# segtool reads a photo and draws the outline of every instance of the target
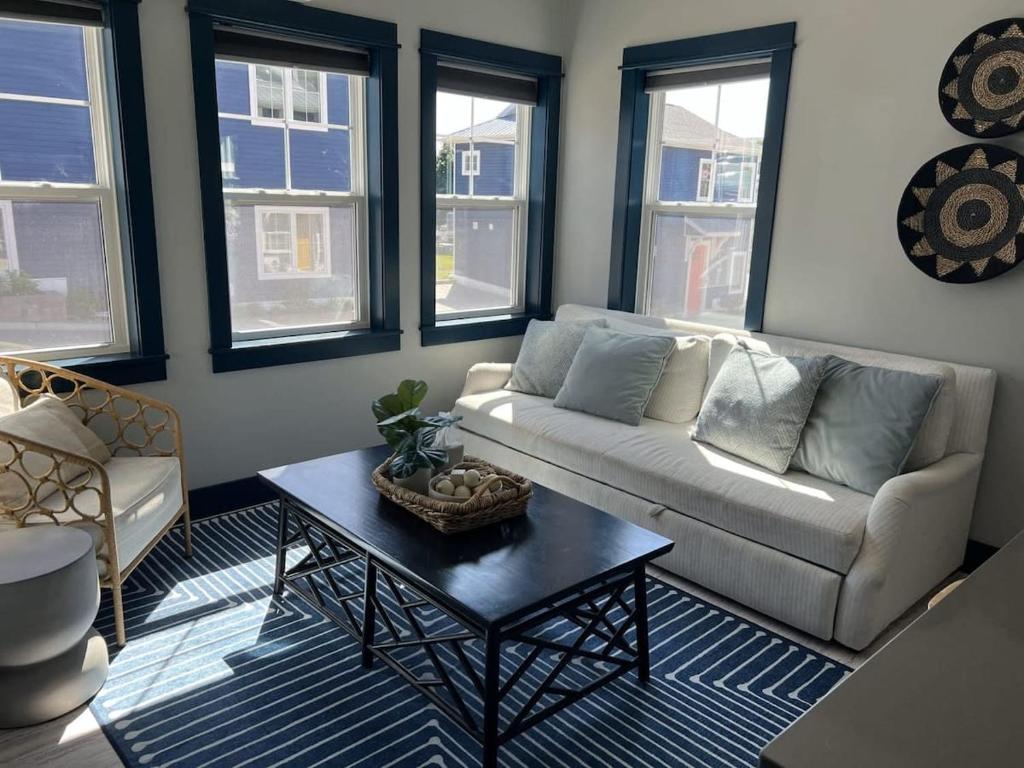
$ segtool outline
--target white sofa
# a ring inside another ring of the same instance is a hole
[[[833,354],[864,364],[945,375],[944,393],[952,421],[943,459],[889,480],[874,497],[795,470],[780,476],[689,438],[689,426],[644,419],[639,428],[553,406],[550,399],[503,390],[511,374],[512,364],[474,364],[453,411],[462,417],[459,430],[468,454],[479,455],[554,489],[672,538],[677,545],[657,563],[670,571],[811,634],[858,650],[866,646],[890,623],[960,565],[963,558],[987,436],[995,382],[992,370],[776,336],[742,333],[782,354],[810,356]],[[574,305],[562,305],[556,319],[616,318],[716,337],[724,329]]]

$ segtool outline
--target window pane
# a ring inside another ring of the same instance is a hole
[[[648,281],[648,314],[661,317],[671,317],[730,327],[743,328],[753,227],[753,219],[743,216],[693,216],[672,213],[654,215],[651,268]]]
[[[519,110],[515,104],[489,99],[442,92],[437,93],[437,190],[439,194],[512,197],[516,194],[516,165]]]
[[[0,347],[6,354],[23,351],[110,344],[113,338],[100,209],[98,203],[39,202],[16,200],[0,200]]]
[[[321,119],[320,73],[315,71],[302,69],[292,69],[292,119],[299,122],[320,123]]]
[[[227,235],[232,327],[236,333],[268,336],[302,331],[311,327],[352,323],[359,320],[359,290],[357,210],[353,204],[338,204],[316,208],[293,206],[268,206],[228,202],[226,206]]]
[[[643,307],[647,313],[736,327],[743,326],[769,82],[768,77],[675,89],[656,94],[652,99],[651,142],[657,152],[657,176],[645,203],[650,212],[646,280],[641,286]]]
[[[257,117],[268,119],[284,119],[284,76],[283,69],[275,66],[261,65],[255,65],[255,85]]]
[[[0,93],[88,101],[88,93],[83,29],[79,26],[22,21],[11,19],[0,19]]]
[[[438,209],[436,223],[436,277],[437,281],[435,310],[438,316],[492,309],[507,309],[517,304],[514,288],[517,282],[515,253],[518,210],[514,208],[460,208]]]

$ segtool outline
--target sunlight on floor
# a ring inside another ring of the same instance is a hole
[[[100,727],[88,707],[83,707],[79,714],[72,719],[64,728],[60,736],[58,744],[65,745],[99,731]]]

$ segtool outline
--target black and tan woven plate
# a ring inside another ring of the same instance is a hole
[[[989,144],[971,144],[942,153],[923,165],[911,180],[902,197],[898,213],[898,228],[900,241],[911,262],[922,271],[938,280],[955,283],[973,283],[993,278],[1011,269],[1023,258],[1024,188],[1020,179],[1024,169],[1024,156],[1005,148]]]
[[[963,40],[950,57],[944,67],[939,85],[939,99],[942,112],[951,125],[963,133],[977,137],[994,137],[1007,135],[1024,127],[1024,18],[1009,18],[985,25]]]

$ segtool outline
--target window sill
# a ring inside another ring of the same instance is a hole
[[[235,341],[230,348],[211,349],[214,373],[235,371],[370,354],[400,350],[401,331],[380,331],[365,329],[354,331],[314,334],[247,341]]]
[[[46,361],[50,364],[66,368],[81,374],[93,377],[107,383],[121,386],[166,380],[166,366],[167,354],[151,355],[143,355],[128,353],[91,356]]]
[[[539,314],[521,314],[489,317],[477,317],[454,320],[439,321],[432,325],[421,326],[421,346],[427,346],[520,335],[524,334],[531,319],[547,319],[547,316]]]

